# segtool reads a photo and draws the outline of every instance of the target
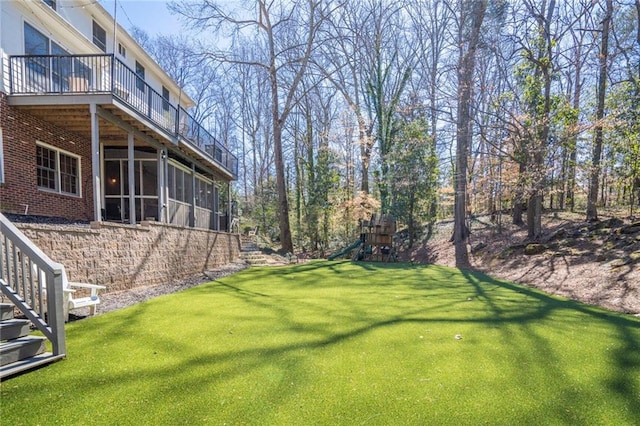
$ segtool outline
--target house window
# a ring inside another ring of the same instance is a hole
[[[58,55],[50,58],[44,57],[31,57],[26,59],[27,73],[27,77],[30,85],[44,92],[55,92],[68,90],[68,78],[71,66],[70,58],[61,57],[69,54],[61,46],[52,41],[29,24],[24,23],[24,47],[25,55]]]
[[[122,57],[126,57],[126,48],[120,43],[118,43],[118,52]]]
[[[80,159],[76,156],[43,144],[37,144],[37,182],[38,188],[64,194],[80,196]]]
[[[2,133],[2,129],[0,126],[0,183],[4,183],[4,163],[3,146]]]
[[[163,109],[165,111],[169,111],[170,107],[170,96],[169,91],[166,87],[162,86]]]
[[[145,89],[145,70],[143,66],[138,62],[136,60],[135,67],[135,72],[137,76],[136,81],[136,86],[139,90],[144,91]]]
[[[24,23],[24,46],[25,55],[68,55],[68,52],[59,45],[51,40],[33,27],[27,23]]]
[[[25,23],[24,26],[24,35],[25,55],[45,55],[49,54],[50,50],[49,39],[29,24]]]
[[[93,43],[97,46],[104,52],[106,53],[106,33],[104,29],[93,20]]]
[[[49,6],[54,10],[56,10],[56,1],[54,0],[43,0],[43,2]]]

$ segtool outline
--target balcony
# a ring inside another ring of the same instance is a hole
[[[187,145],[190,150],[213,162],[236,179],[238,174],[238,159],[186,111],[180,106],[173,105],[122,62],[112,55],[27,55],[10,57],[10,94],[18,96],[27,95],[110,95],[113,99],[113,103],[123,105],[140,118],[149,122],[171,140],[179,141]]]

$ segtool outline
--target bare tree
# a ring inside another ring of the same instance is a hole
[[[439,144],[438,130],[443,100],[448,95],[443,88],[447,83],[447,76],[451,74],[453,64],[448,63],[447,59],[453,56],[451,50],[455,48],[454,39],[448,27],[453,27],[453,13],[446,0],[422,0],[409,4],[413,11],[410,15],[412,22],[411,29],[414,35],[415,53],[417,60],[413,77],[416,81],[414,90],[415,94],[420,92],[425,99],[429,117],[429,132],[434,144]]]
[[[155,37],[151,37],[140,28],[135,27],[131,30],[133,36],[178,84],[183,92],[188,94],[195,101],[195,106],[190,112],[198,122],[202,122],[212,117],[216,104],[215,98],[224,85],[221,81],[221,76],[218,71],[218,67],[204,62],[195,52],[196,46],[186,35],[159,35]]]
[[[312,53],[316,45],[320,28],[326,19],[331,5],[324,3],[320,0],[300,0],[291,2],[256,0],[254,10],[245,10],[241,13],[231,12],[219,4],[208,0],[203,0],[197,3],[185,1],[171,3],[170,7],[200,28],[218,31],[228,30],[235,35],[250,32],[264,42],[265,58],[248,61],[233,55],[228,51],[222,52],[205,48],[200,53],[212,60],[259,67],[267,70],[269,79],[271,113],[277,190],[279,202],[279,216],[280,242],[284,251],[293,251],[293,246],[289,215],[289,207],[283,150],[283,126],[297,101],[298,87],[307,72]],[[232,44],[238,40],[234,36]]]
[[[389,157],[393,150],[394,136],[398,131],[397,108],[414,68],[415,55],[405,34],[407,26],[404,21],[402,11],[405,5],[401,2],[371,2],[368,7],[367,19],[364,32],[359,35],[364,41],[366,56],[362,67],[366,84],[365,104],[371,121],[375,123],[375,145],[380,159],[374,175],[380,197],[382,213],[389,213],[391,196],[390,191],[389,173],[391,160]]]
[[[269,108],[264,104],[264,100],[268,95],[268,74],[263,68],[242,64],[233,64],[228,67],[229,74],[235,79],[231,85],[234,89],[232,92],[239,107],[236,117],[236,125],[241,133],[240,137],[243,148],[241,158],[243,176],[242,180],[245,203],[250,213],[253,209],[254,205],[263,187],[272,175],[274,162],[273,155],[273,149],[270,137],[264,137],[269,131]],[[260,55],[261,49],[248,41],[244,43],[239,43],[235,54],[249,62]],[[266,223],[262,221],[264,230]]]
[[[596,119],[594,143],[592,158],[592,168],[590,176],[586,218],[589,221],[598,221],[597,210],[598,192],[599,188],[600,168],[603,140],[603,123],[605,104],[606,86],[608,74],[607,68],[609,56],[608,51],[608,47],[610,31],[610,25],[613,12],[613,5],[612,0],[606,0],[606,9],[604,18],[602,22],[602,34],[599,58],[599,71],[597,91],[597,98]]]
[[[577,25],[570,25],[568,29],[571,39],[571,43],[566,54],[566,60],[572,65],[565,70],[565,82],[567,97],[573,109],[566,133],[566,140],[564,144],[562,167],[562,179],[564,191],[561,195],[560,204],[561,209],[567,208],[573,212],[575,208],[576,174],[579,128],[578,130],[579,117],[584,79],[583,70],[586,60],[593,46],[587,39],[591,17],[591,10],[594,3],[588,0],[580,1],[579,9],[576,9],[576,5],[572,5],[570,12],[578,13]]]
[[[456,141],[455,203],[454,210],[454,229],[452,239],[455,246],[456,266],[460,268],[469,268],[467,245],[469,230],[466,224],[467,179],[467,170],[468,152],[472,136],[471,102],[474,83],[473,79],[475,70],[476,52],[480,37],[480,32],[487,5],[487,0],[475,0],[468,2],[462,0],[459,4],[459,38],[460,54],[457,73],[458,81],[458,97]]]
[[[369,173],[374,142],[373,134],[375,124],[372,117],[368,114],[365,102],[367,94],[367,80],[363,66],[366,62],[368,48],[365,35],[366,28],[369,23],[369,15],[368,3],[363,3],[356,1],[347,1],[339,14],[331,17],[331,24],[328,30],[331,43],[320,46],[320,53],[316,59],[318,68],[340,93],[354,115],[358,131],[357,136],[360,154],[360,191],[369,194]]]

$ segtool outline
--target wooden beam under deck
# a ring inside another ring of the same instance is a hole
[[[217,180],[227,181],[232,179],[231,174],[196,148],[168,133],[160,127],[148,120],[138,112],[109,94],[89,94],[85,95],[17,95],[9,96],[9,104],[16,108],[27,112],[59,127],[77,134],[91,141],[92,133],[90,107],[91,101],[96,101],[97,111],[99,119],[99,137],[101,143],[113,146],[127,146],[127,136],[130,131],[134,133],[137,146],[151,146],[157,148],[170,148],[187,162],[194,162],[200,169],[209,171]]]
[[[89,94],[87,95],[17,95],[9,96],[9,104],[64,129],[74,132],[86,138],[91,138],[91,129],[90,106],[93,102],[102,109],[109,112],[134,129],[153,138],[164,141],[171,138],[163,130],[151,122],[145,123],[145,118],[110,94]],[[100,139],[115,140],[122,137],[126,143],[127,131],[112,122],[101,118],[100,129]]]

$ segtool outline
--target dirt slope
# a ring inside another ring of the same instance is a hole
[[[501,231],[487,216],[471,221],[470,251],[473,268],[493,276],[538,288],[551,293],[621,312],[640,315],[640,221],[605,218],[597,223],[584,223],[583,216],[567,213],[551,213],[543,219],[545,235],[538,245],[526,244],[526,229],[509,223],[510,217],[504,217]],[[400,251],[400,260],[455,266],[454,248],[450,240],[453,223],[445,221],[435,225],[431,236],[425,236],[424,240],[414,248]]]

